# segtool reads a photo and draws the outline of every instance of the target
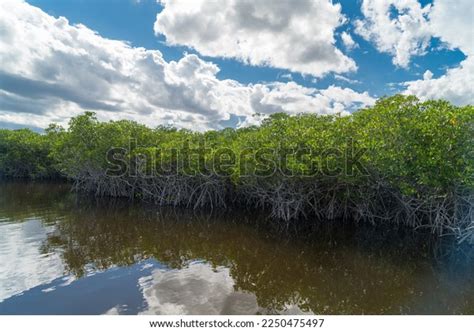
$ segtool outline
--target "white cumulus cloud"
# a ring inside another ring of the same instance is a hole
[[[439,38],[447,47],[460,49],[467,57],[456,67],[448,69],[445,74],[437,78],[433,78],[431,71],[426,71],[422,80],[409,81],[405,83],[406,89],[405,93],[416,95],[424,100],[434,98],[439,98],[448,100],[458,105],[474,104],[474,19],[474,7],[471,0],[459,0],[455,1],[445,0],[436,0],[430,13],[429,18],[429,26],[433,36]]]
[[[407,68],[413,55],[424,55],[431,39],[431,34],[427,19],[430,8],[430,4],[424,7],[416,0],[364,0],[361,9],[365,19],[355,21],[356,32],[365,39],[373,43],[378,50],[392,55],[394,65]]]
[[[392,55],[394,64],[398,66],[408,68],[412,56],[422,55],[426,53],[430,45],[431,38],[439,38],[445,48],[461,50],[467,57],[456,67],[448,69],[444,75],[435,78],[430,70],[425,71],[422,79],[406,82],[402,84],[406,89],[404,93],[413,94],[424,100],[432,98],[442,98],[459,105],[470,104],[474,103],[474,61],[472,57],[474,53],[474,8],[472,0],[436,0],[431,4],[423,7],[417,0],[364,0],[361,9],[365,19],[355,21],[356,32],[367,40],[373,43],[378,50]]]
[[[281,0],[272,2],[264,1],[238,0],[213,1],[199,0],[189,1],[179,0],[160,0],[164,8],[158,15],[154,27],[156,34],[165,36],[168,45],[184,45],[196,50],[202,55],[216,57],[233,58],[252,65],[274,67],[315,76],[322,76],[330,72],[342,73],[356,70],[355,62],[342,53],[335,45],[334,31],[346,21],[341,12],[341,5],[328,0]]]
[[[434,99],[445,99],[450,101],[457,105],[461,105],[474,104],[474,59],[471,55],[458,66],[447,70],[446,74],[438,78],[432,78],[432,74],[425,73],[422,80],[410,81],[405,83],[406,89],[403,93],[408,94],[412,94],[418,96],[421,100]]]
[[[458,0],[454,1],[450,0],[435,0],[433,8],[430,14],[430,27],[433,35],[440,38],[452,48],[459,48],[465,55],[474,55],[474,3],[470,0]]]
[[[354,41],[352,37],[348,32],[345,31],[341,33],[341,38],[343,43],[346,48],[346,49],[351,50],[357,47],[358,46],[356,42]]]

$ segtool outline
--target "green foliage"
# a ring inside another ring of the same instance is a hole
[[[474,106],[456,107],[445,101],[430,101],[421,103],[413,97],[396,96],[379,100],[374,107],[356,112],[352,118],[356,140],[366,149],[365,160],[366,164],[376,171],[393,185],[398,186],[404,193],[411,194],[427,188],[431,188],[441,192],[451,191],[457,187],[466,187],[473,188],[474,158],[473,152],[474,122]]]
[[[56,177],[57,173],[53,166],[53,161],[49,154],[52,146],[49,139],[45,136],[27,129],[13,130],[8,130],[0,129],[0,177],[27,178],[35,179],[42,178],[49,178]]]

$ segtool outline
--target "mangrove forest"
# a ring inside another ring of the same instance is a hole
[[[260,211],[277,224],[286,227],[293,223],[324,222],[336,221],[392,224],[415,229],[427,229],[438,234],[453,234],[461,241],[474,242],[474,106],[459,107],[442,100],[421,101],[412,96],[397,95],[379,99],[374,106],[358,110],[348,116],[303,114],[292,116],[277,112],[265,118],[260,125],[235,129],[227,128],[217,131],[197,132],[165,126],[153,128],[131,121],[123,120],[100,122],[91,111],[72,118],[67,128],[52,123],[42,134],[28,129],[12,130],[0,129],[0,175],[5,178],[23,178],[31,180],[62,178],[72,181],[74,190],[90,193],[99,197],[106,196],[146,201],[154,204],[199,209],[225,209],[242,208]]]

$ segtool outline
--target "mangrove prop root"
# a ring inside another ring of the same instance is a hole
[[[380,179],[363,184],[353,185],[341,183],[326,183],[320,180],[299,180],[292,178],[283,178],[269,181],[264,178],[243,179],[239,185],[232,184],[228,179],[216,176],[190,176],[178,175],[147,177],[111,177],[97,169],[88,169],[80,172],[74,179],[73,190],[91,192],[97,196],[122,197],[147,201],[160,205],[183,206],[190,208],[217,208],[221,209],[234,205],[267,211],[270,218],[282,222],[288,227],[291,221],[309,218],[324,222],[336,219],[376,222],[391,222],[416,228],[429,228],[438,234],[455,233],[461,242],[474,242],[474,195],[469,192],[455,192],[449,195],[439,196],[432,194],[425,194],[422,198],[405,196]]]

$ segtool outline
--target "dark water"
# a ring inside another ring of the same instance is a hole
[[[302,231],[295,239],[291,228],[284,234],[269,230],[266,221],[249,212],[215,215],[208,213],[165,209],[119,200],[97,200],[79,197],[70,192],[67,184],[50,183],[46,184],[4,183],[0,185],[0,314],[237,314],[278,313],[297,314],[306,313],[329,314],[474,314],[474,254],[472,248],[452,246],[450,240],[436,241],[428,235],[419,235],[361,225],[356,228],[321,226],[306,236]]]

